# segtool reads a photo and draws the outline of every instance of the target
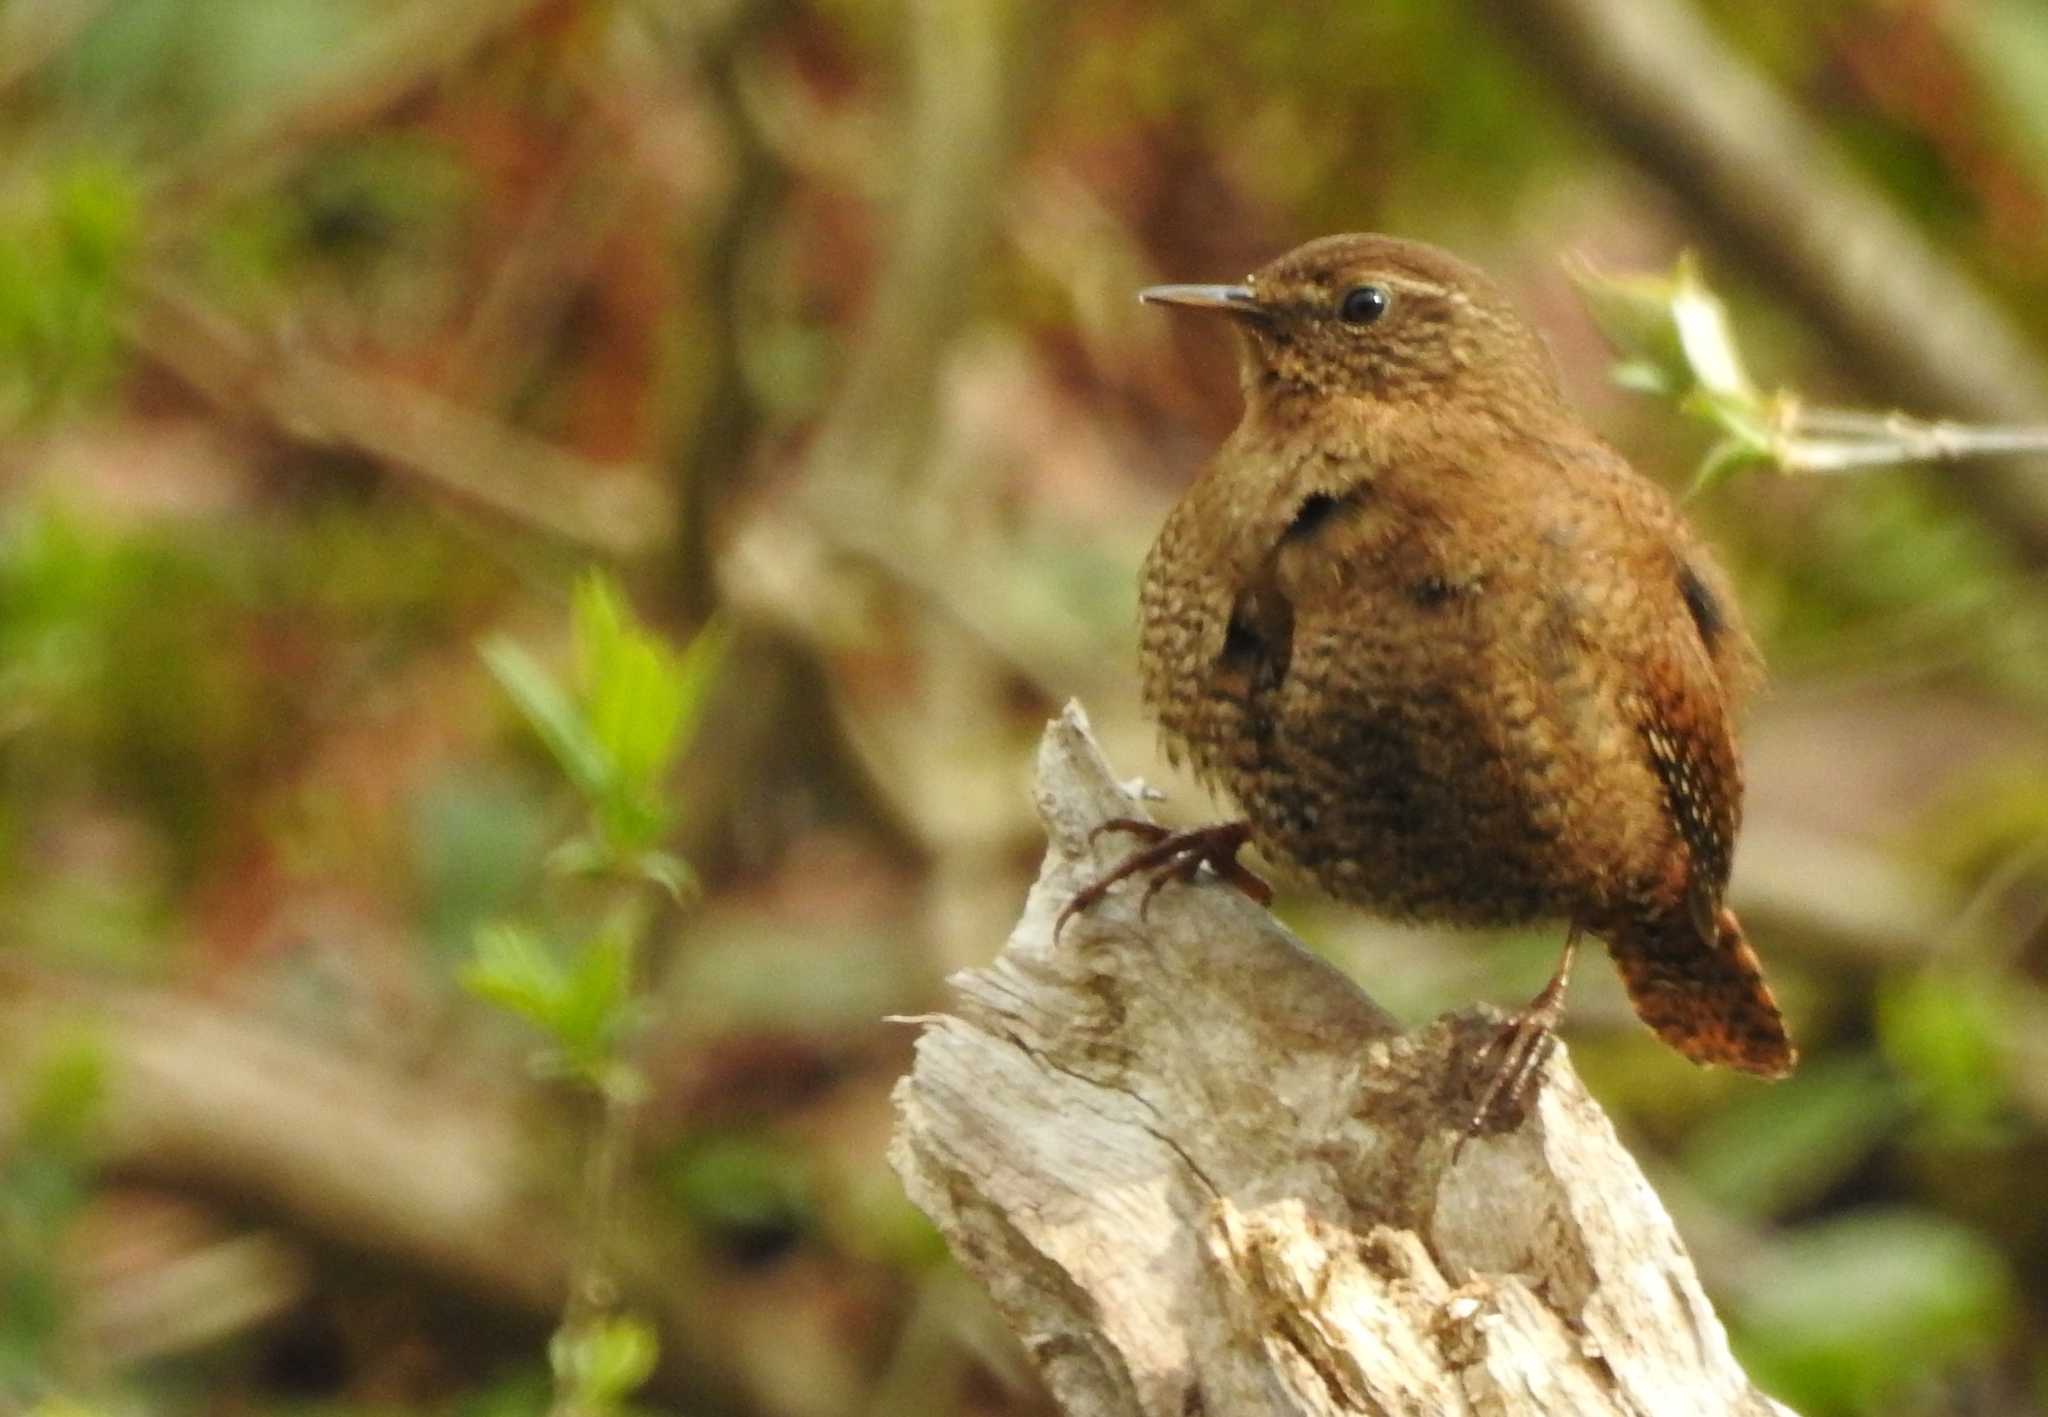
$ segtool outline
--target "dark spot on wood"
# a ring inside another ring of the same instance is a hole
[[[1184,1391],[1180,1409],[1181,1417],[1206,1417],[1208,1410],[1206,1400],[1199,1384],[1190,1384]]]
[[[1710,652],[1714,651],[1727,623],[1725,614],[1718,600],[1695,568],[1688,564],[1682,564],[1679,573],[1679,588],[1702,641]]]

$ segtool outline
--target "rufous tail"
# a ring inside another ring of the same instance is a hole
[[[1614,932],[1607,941],[1638,1016],[1665,1041],[1696,1063],[1730,1067],[1773,1079],[1789,1075],[1798,1059],[1782,1017],[1736,915],[1723,906],[1716,917],[1715,939],[1707,943],[1690,915],[1680,914],[1655,925]]]

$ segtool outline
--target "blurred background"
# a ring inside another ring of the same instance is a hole
[[[1327,10],[1226,0],[0,0],[0,1410],[75,1413],[538,1413],[573,1228],[574,1108],[528,1068],[533,1034],[460,985],[480,925],[562,909],[544,862],[580,807],[476,652],[495,633],[565,666],[575,577],[600,565],[677,644],[718,613],[732,638],[671,797],[702,899],[655,922],[627,1194],[628,1290],[663,1346],[643,1410],[788,1416],[1048,1413],[1026,1364],[887,1171],[888,1097],[913,1035],[880,1019],[943,1007],[943,977],[1000,947],[1042,847],[1027,791],[1036,733],[1064,700],[1084,701],[1118,770],[1165,784],[1180,821],[1214,809],[1155,755],[1133,672],[1136,564],[1170,503],[1237,415],[1234,354],[1220,331],[1135,305],[1146,282],[1232,279],[1308,236],[1379,228],[1446,244],[1495,273],[1552,340],[1578,405],[1649,474],[1682,488],[1710,439],[1667,401],[1625,393],[1561,258],[1658,271],[1697,248],[1759,378],[1815,400],[1982,420],[2048,420],[2048,13],[2038,0],[1387,1]],[[1566,1034],[1575,1060],[1674,1212],[1751,1373],[1805,1414],[2033,1412],[2048,1397],[2048,471],[2017,462],[1818,478],[1738,477],[1692,504],[1735,572],[1774,676],[1749,728],[1750,820],[1733,890],[1805,1050],[1799,1075],[1775,1088],[1692,1068],[1637,1026],[1603,964],[1581,969]],[[1549,971],[1556,935],[1434,935],[1291,897],[1283,917],[1402,1017],[1526,997]]]

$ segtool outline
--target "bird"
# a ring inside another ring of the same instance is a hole
[[[1482,271],[1423,242],[1370,233],[1324,237],[1284,254],[1237,284],[1153,286],[1140,299],[1221,318],[1239,335],[1242,419],[1171,511],[1142,565],[1139,652],[1143,697],[1170,759],[1237,806],[1241,816],[1177,832],[1131,818],[1105,824],[1145,839],[1137,851],[1069,899],[1058,928],[1130,877],[1150,877],[1143,901],[1208,867],[1263,904],[1272,888],[1237,857],[1250,844],[1271,869],[1387,918],[1478,928],[1561,923],[1564,943],[1552,978],[1494,1037],[1471,1130],[1508,1126],[1555,1040],[1574,954],[1583,935],[1604,941],[1639,1019],[1685,1058],[1774,1079],[1790,1074],[1798,1057],[1754,950],[1725,897],[1744,793],[1735,723],[1763,673],[1727,576],[1667,493],[1589,429],[1567,402],[1550,348]]]

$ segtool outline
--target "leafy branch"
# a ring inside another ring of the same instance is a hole
[[[578,1087],[594,1105],[579,1196],[579,1252],[572,1265],[568,1298],[549,1352],[556,1385],[552,1417],[607,1417],[647,1379],[659,1354],[651,1326],[617,1310],[617,1286],[611,1271],[612,1210],[628,1157],[632,1113],[647,1089],[634,1060],[634,1044],[646,1010],[636,980],[639,948],[662,898],[686,903],[697,895],[696,879],[685,861],[661,848],[677,815],[665,789],[669,771],[693,739],[726,645],[726,633],[714,623],[679,652],[638,622],[615,584],[595,572],[578,583],[573,604],[574,678],[567,687],[520,645],[499,636],[480,649],[485,663],[586,804],[586,823],[548,856],[551,874],[597,884],[604,899],[583,937],[567,947],[529,923],[501,921],[480,927],[464,980],[473,993],[533,1026],[547,1042],[533,1060],[537,1074]]]
[[[1684,252],[1670,274],[1609,274],[1582,261],[1572,272],[1595,317],[1620,354],[1612,375],[1621,386],[1674,399],[1681,410],[1714,426],[1720,436],[1704,458],[1692,487],[1695,494],[1746,467],[1767,466],[1786,474],[1837,474],[1899,464],[1953,461],[1977,456],[2048,451],[2048,425],[1987,426],[1917,419],[1905,414],[1809,405],[1796,391],[1761,392],[1747,373],[1723,300],[1705,283],[1696,257]]]

